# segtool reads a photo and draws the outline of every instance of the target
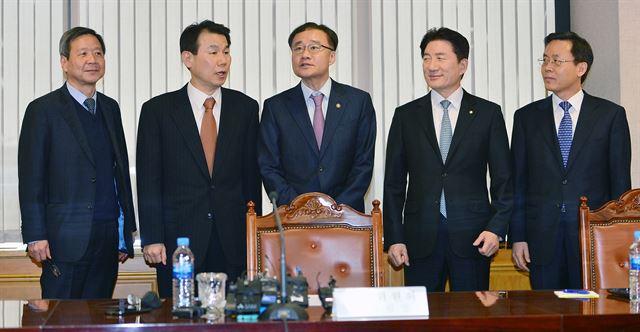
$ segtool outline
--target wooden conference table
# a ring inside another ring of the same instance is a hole
[[[288,331],[507,331],[571,331],[600,330],[623,331],[640,331],[640,314],[634,314],[628,301],[611,297],[604,291],[600,292],[600,298],[587,300],[559,299],[550,291],[509,291],[500,292],[429,293],[428,297],[430,318],[421,320],[335,321],[324,315],[321,307],[309,307],[309,321],[288,323]],[[150,330],[198,331],[203,330],[228,331],[284,331],[284,325],[280,322],[237,323],[229,320],[213,323],[200,320],[173,319],[170,313],[171,301],[165,301],[162,308],[137,316],[110,317],[104,314],[105,307],[116,304],[118,300],[84,300],[19,301],[21,316],[13,326],[0,322],[0,326],[11,329],[34,330],[72,330],[113,331],[125,329],[132,330]],[[6,319],[6,312],[0,319]]]

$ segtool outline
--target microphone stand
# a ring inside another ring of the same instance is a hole
[[[269,196],[273,209],[273,211],[279,233],[281,251],[280,255],[281,263],[281,303],[273,303],[259,316],[260,320],[281,320],[286,322],[288,320],[308,320],[308,314],[305,309],[293,303],[288,303],[289,301],[286,289],[286,272],[285,249],[285,245],[284,230],[277,206],[277,192],[271,192]]]

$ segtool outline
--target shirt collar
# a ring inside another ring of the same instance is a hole
[[[573,110],[579,111],[583,100],[584,98],[584,93],[582,89],[581,88],[578,92],[567,100],[571,105]],[[559,105],[563,100],[560,98],[554,93],[552,95],[552,100],[554,109],[561,109]]]
[[[325,98],[326,100],[330,93],[332,84],[332,80],[330,77],[318,91],[322,93],[324,96],[324,100]],[[304,84],[304,82],[301,82],[301,86],[303,94],[305,101],[309,100],[310,96],[313,95],[311,94],[317,91],[313,90]]]
[[[66,86],[71,96],[84,108],[88,110],[86,106],[84,105],[84,101],[89,98],[80,91],[67,82],[66,81]],[[94,99],[96,103],[96,109],[97,107],[97,90],[90,98]]]
[[[460,110],[462,100],[463,96],[463,90],[461,86],[457,89],[447,98],[446,99],[451,102],[451,106],[453,106],[455,110]],[[445,99],[444,97],[440,95],[437,91],[433,90],[431,90],[431,99],[432,105],[440,105],[440,102]]]
[[[189,99],[191,103],[192,109],[199,110],[204,110],[204,102],[207,98],[212,97],[215,99],[217,106],[221,100],[221,88],[216,89],[212,95],[208,95],[198,89],[189,82],[187,85],[187,91]]]

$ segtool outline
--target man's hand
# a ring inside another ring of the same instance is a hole
[[[479,253],[487,257],[490,257],[498,251],[499,247],[498,235],[488,231],[483,231],[473,243],[473,246],[477,246]]]
[[[119,251],[118,252],[118,260],[120,263],[124,263],[128,258],[128,253],[123,252]]]
[[[41,241],[36,241],[32,243],[28,244],[28,255],[38,262],[41,262],[48,259],[52,259],[50,252],[48,240],[39,240]]]
[[[152,244],[144,246],[143,251],[143,255],[145,260],[150,264],[156,264],[161,263],[166,266],[166,250],[164,244],[160,243],[155,243],[157,244]]]
[[[527,242],[514,242],[512,246],[512,258],[517,268],[525,271],[529,272],[527,265],[530,261],[528,246]]]
[[[409,258],[406,246],[402,243],[398,243],[389,247],[388,256],[391,262],[395,267],[399,267],[403,264],[409,267]]]

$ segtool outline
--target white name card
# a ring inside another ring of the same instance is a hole
[[[404,319],[413,318],[428,318],[429,312],[426,289],[425,287],[417,286],[415,287],[369,287],[335,288],[333,291],[333,318],[339,320],[382,319],[389,319],[400,318]]]

